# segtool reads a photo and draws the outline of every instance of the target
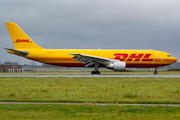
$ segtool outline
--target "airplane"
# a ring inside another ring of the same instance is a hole
[[[16,23],[12,22],[5,22],[6,25],[10,35],[15,48],[16,49],[9,48],[5,48],[7,51],[9,53],[23,57],[31,60],[36,61],[47,64],[59,66],[70,67],[92,67],[96,68],[90,73],[93,74],[100,74],[99,67],[103,67],[116,71],[125,71],[126,68],[155,68],[154,74],[157,74],[157,71],[158,67],[169,65],[176,62],[178,60],[170,54],[165,52],[154,50],[124,50],[94,49],[46,49],[35,44],[27,35]]]

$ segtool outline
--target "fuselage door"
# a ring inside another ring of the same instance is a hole
[[[159,53],[156,53],[156,60],[160,62],[161,62],[161,53],[157,52]]]

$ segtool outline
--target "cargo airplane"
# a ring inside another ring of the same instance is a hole
[[[153,50],[109,50],[103,49],[105,50],[97,49],[46,49],[39,46],[32,41],[26,34],[16,23],[12,22],[6,22],[6,25],[10,35],[13,43],[15,47],[15,49],[9,48],[5,48],[9,53],[17,55],[31,60],[52,65],[70,67],[93,67],[96,69],[90,73],[93,74],[100,74],[99,70],[98,72],[99,67],[103,67],[116,71],[124,71],[126,67],[127,68],[155,68],[154,74],[157,74],[157,68],[163,66],[169,65],[177,61],[177,59],[176,58],[171,56],[171,54],[165,52]]]

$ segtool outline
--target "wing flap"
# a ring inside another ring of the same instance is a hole
[[[73,55],[74,57],[73,56],[75,62],[77,59],[77,62],[84,63],[85,64],[85,68],[86,67],[90,66],[96,63],[98,63],[106,65],[112,62],[116,62],[119,60],[115,60],[101,57],[88,55],[84,54],[78,54],[80,53],[75,54],[71,54],[71,53],[68,55]]]

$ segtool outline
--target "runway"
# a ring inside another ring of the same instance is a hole
[[[180,77],[180,75],[0,75],[0,77],[170,77],[168,78],[176,77]]]
[[[59,103],[45,102],[0,102],[0,104],[51,104],[66,105],[90,105],[105,106],[111,106],[115,105],[130,106],[172,106],[176,107],[180,106],[180,104],[132,104],[118,103]]]

